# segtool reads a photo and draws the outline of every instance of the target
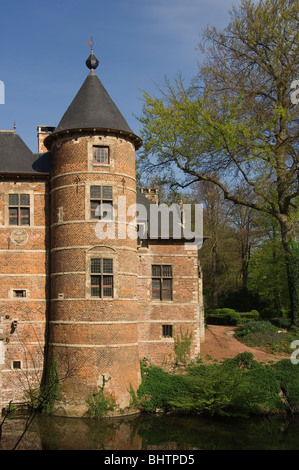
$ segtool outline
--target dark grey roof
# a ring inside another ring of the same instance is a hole
[[[110,129],[132,133],[131,129],[104,87],[94,70],[91,70],[77,94],[68,108],[54,132],[64,131],[64,130],[93,128]]]
[[[41,154],[33,154],[32,152],[16,132],[11,130],[0,131],[0,174],[16,174],[20,175],[25,174],[35,175],[40,174],[44,174],[49,172],[49,157],[47,165],[45,165],[45,157],[42,157]]]

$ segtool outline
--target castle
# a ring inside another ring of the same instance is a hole
[[[101,388],[113,396],[119,410],[125,410],[130,404],[130,390],[137,390],[141,380],[140,361],[146,359],[156,365],[171,363],[175,357],[175,339],[185,335],[191,338],[190,358],[195,359],[200,354],[200,344],[204,339],[204,328],[201,273],[198,260],[198,251],[188,245],[183,237],[149,235],[149,210],[158,206],[157,191],[152,188],[136,189],[135,153],[142,145],[141,139],[132,131],[95,73],[98,62],[92,50],[86,64],[89,69],[87,77],[56,128],[38,125],[38,154],[32,152],[14,130],[0,130],[0,410],[12,403],[26,403],[29,395],[38,389],[54,364],[59,387],[54,413],[67,416],[83,416],[87,408],[87,397]],[[136,204],[144,208],[136,217]]]

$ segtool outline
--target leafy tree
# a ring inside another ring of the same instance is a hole
[[[248,285],[251,290],[259,293],[260,297],[268,303],[268,306],[275,310],[285,309],[289,309],[289,300],[287,282],[286,267],[281,242],[278,225],[274,220],[263,218],[264,236],[260,241],[259,245],[253,252],[249,265],[249,281]]]
[[[139,168],[147,169],[158,168],[173,186],[184,187],[199,181],[209,181],[222,190],[225,199],[271,216],[279,222],[287,273],[292,320],[294,324],[299,324],[299,250],[296,238],[296,200],[299,194],[298,164],[299,106],[293,103],[291,97],[291,87],[294,80],[299,78],[299,3],[292,0],[242,0],[240,6],[232,9],[228,26],[222,32],[213,27],[205,29],[202,46],[205,59],[190,87],[186,88],[180,75],[172,86],[167,79],[157,98],[145,92],[143,114],[139,119],[143,126],[142,133],[144,145],[140,158]],[[238,190],[240,185],[247,188],[242,195]]]

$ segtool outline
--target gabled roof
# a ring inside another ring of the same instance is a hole
[[[16,132],[15,130],[0,130],[0,174],[36,175],[41,174],[47,174],[49,171],[49,158],[46,165],[41,160],[41,154],[33,154],[32,152]]]

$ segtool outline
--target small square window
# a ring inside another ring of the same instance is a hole
[[[172,338],[173,336],[173,326],[171,325],[162,325],[162,336],[166,338]]]
[[[108,165],[109,163],[109,147],[95,146],[93,148],[93,163],[98,164]]]
[[[26,297],[26,290],[13,290],[13,297],[22,297],[22,298]]]
[[[21,361],[13,361],[13,369],[21,369]]]

